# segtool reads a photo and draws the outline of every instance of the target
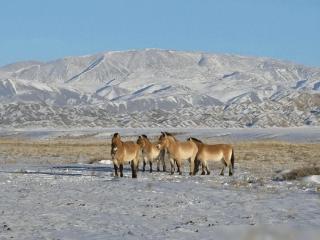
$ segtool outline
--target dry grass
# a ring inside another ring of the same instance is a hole
[[[10,163],[21,161],[26,162],[28,158],[32,162],[37,162],[41,163],[46,162],[53,163],[68,162],[66,163],[75,162],[91,163],[103,159],[110,158],[110,144],[104,140],[90,139],[62,139],[42,141],[30,141],[19,139],[0,139],[0,161]]]
[[[316,175],[320,175],[320,167],[301,167],[303,168],[294,169],[287,172],[281,173],[281,180],[295,180],[299,178],[306,177],[304,176]]]
[[[248,166],[253,167],[253,165],[262,172],[267,171],[270,169],[274,170],[281,169],[288,169],[304,167],[310,167],[314,166],[319,165],[320,157],[320,144],[308,143],[304,143],[294,144],[292,143],[278,142],[258,141],[256,142],[246,142],[235,144],[235,153],[237,157],[238,161],[243,167]]]
[[[60,138],[52,140],[40,141],[33,141],[21,139],[0,139],[0,163],[26,162],[49,163],[64,163],[77,162],[90,163],[104,159],[110,159],[110,140],[100,140],[89,136],[86,138]],[[320,143],[315,143],[294,144],[283,142],[260,141],[252,142],[242,141],[244,142],[237,142],[233,144],[235,150],[236,162],[236,171],[248,171],[253,173],[258,176],[270,176],[279,170],[292,169],[314,168],[320,166]],[[220,169],[221,165],[217,163],[209,167],[215,170],[214,174],[218,174],[216,168]]]
[[[235,154],[236,171],[245,171],[253,173],[258,177],[269,177],[273,176],[275,172],[288,169],[295,169],[312,168],[320,166],[320,143],[293,143],[270,141],[243,141],[231,144],[234,146]],[[216,169],[221,168],[221,164],[216,163],[209,167]]]

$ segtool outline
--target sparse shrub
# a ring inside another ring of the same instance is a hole
[[[282,172],[278,175],[273,178],[275,180],[295,180],[306,176],[315,175],[320,175],[320,167],[301,167],[303,168],[299,168],[288,171],[284,171]]]

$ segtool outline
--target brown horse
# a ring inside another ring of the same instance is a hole
[[[120,171],[120,177],[123,177],[123,165],[129,163],[130,161],[132,173],[132,178],[137,178],[137,170],[139,162],[139,159],[140,149],[139,145],[132,141],[127,141],[125,142],[121,141],[121,138],[119,133],[115,133],[112,138],[111,151],[112,160],[114,165],[115,175],[118,176],[118,168]]]
[[[137,143],[140,147],[142,150],[143,166],[143,170],[141,171],[145,171],[145,167],[147,163],[148,162],[150,166],[150,174],[152,171],[152,164],[156,159],[157,163],[157,171],[160,171],[160,161],[162,162],[163,166],[163,170],[164,172],[166,170],[164,158],[165,149],[161,150],[157,148],[156,144],[152,144],[146,135],[142,135],[138,137]]]
[[[223,163],[223,167],[220,173],[220,175],[224,175],[224,171],[225,167],[229,167],[229,176],[233,175],[234,165],[234,151],[231,145],[227,144],[213,144],[215,145],[206,144],[199,140],[191,137],[186,140],[196,143],[199,149],[196,157],[195,170],[194,175],[198,171],[200,162],[202,166],[202,175],[208,174],[209,176],[210,172],[208,168],[208,161],[217,162],[215,161],[220,161]]]
[[[171,174],[175,173],[174,172],[174,163],[178,164],[177,165],[178,171],[180,175],[182,174],[181,170],[182,160],[189,160],[190,166],[190,175],[193,175],[194,169],[194,162],[198,149],[197,145],[193,142],[191,141],[181,142],[177,140],[174,136],[168,133],[162,132],[161,136],[159,137],[159,141],[157,147],[160,149],[167,149],[168,154],[169,154],[171,169]]]

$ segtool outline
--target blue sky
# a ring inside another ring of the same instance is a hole
[[[23,60],[40,60],[47,61],[65,56],[89,54],[102,51],[153,48],[230,53],[258,56],[264,56],[288,60],[312,66],[320,66],[320,0],[312,0],[189,0],[116,0],[112,1],[94,0],[55,0],[51,1],[39,0],[0,0],[0,65]]]

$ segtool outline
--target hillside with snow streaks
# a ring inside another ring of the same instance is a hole
[[[77,57],[68,57],[48,62],[31,61],[15,63],[0,67],[0,128],[9,127],[77,127],[81,126],[96,127],[253,127],[319,125],[320,113],[320,68],[314,68],[287,62],[266,58],[196,52],[187,52],[153,49],[131,51],[109,52]]]

